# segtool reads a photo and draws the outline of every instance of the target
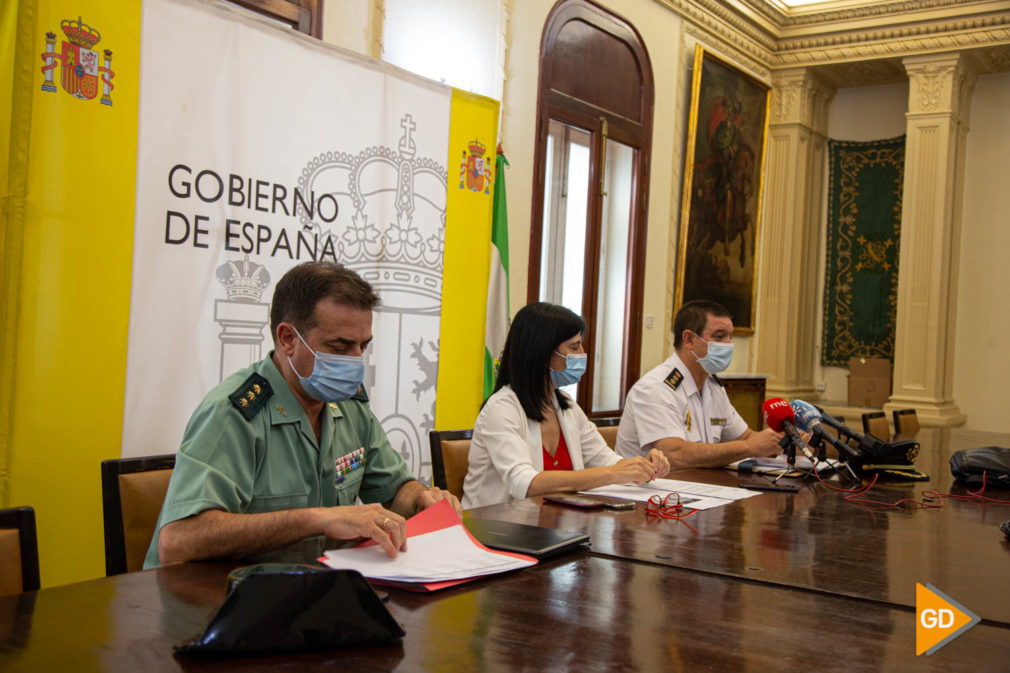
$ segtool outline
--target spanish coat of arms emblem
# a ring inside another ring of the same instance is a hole
[[[76,21],[66,20],[61,21],[61,28],[66,37],[58,54],[55,49],[57,35],[51,31],[46,33],[46,51],[40,55],[44,64],[41,69],[45,79],[41,88],[47,92],[55,92],[54,71],[61,63],[60,82],[65,91],[75,97],[84,100],[91,100],[97,97],[101,88],[102,95],[99,102],[104,105],[112,105],[111,92],[113,88],[112,80],[114,73],[111,69],[112,50],[103,50],[101,63],[98,52],[93,49],[102,38],[98,30],[85,24],[79,16]]]

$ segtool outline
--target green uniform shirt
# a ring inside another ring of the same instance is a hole
[[[192,415],[185,432],[156,529],[144,563],[144,569],[158,567],[158,533],[163,525],[213,508],[232,513],[257,513],[307,507],[351,505],[359,495],[364,503],[389,502],[405,482],[413,478],[402,456],[394,450],[362,394],[344,402],[325,404],[322,415],[321,438],[318,444],[306,413],[273,362],[271,353],[267,358],[229,377],[209,392]],[[268,380],[272,395],[260,384],[258,397],[249,379],[254,373]],[[341,458],[353,453],[363,447],[364,462]],[[336,474],[339,461],[342,474]]]

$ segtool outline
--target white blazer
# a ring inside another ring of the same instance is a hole
[[[470,447],[468,472],[464,481],[462,507],[467,509],[525,498],[531,481],[543,470],[543,448],[539,422],[526,417],[518,398],[509,386],[505,386],[489,398],[477,418]],[[575,471],[590,467],[615,465],[621,457],[610,449],[596,427],[574,402],[565,412],[559,409],[556,398],[551,396]]]

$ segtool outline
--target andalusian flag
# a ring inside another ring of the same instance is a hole
[[[484,378],[483,395],[485,399],[491,394],[494,388],[500,357],[509,327],[509,256],[506,191],[503,169],[509,164],[504,154],[498,152],[496,160],[493,205],[491,247],[491,260],[488,290],[484,362]]]

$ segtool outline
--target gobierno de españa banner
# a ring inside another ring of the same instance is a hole
[[[454,96],[451,89],[246,17],[231,9],[190,0],[146,0],[143,7],[135,240],[123,434],[123,456],[175,452],[188,417],[206,391],[233,372],[266,356],[272,347],[268,308],[274,285],[289,267],[311,259],[341,262],[375,285],[383,300],[373,319],[374,341],[367,354],[366,386],[373,408],[391,441],[420,479],[430,479],[427,430],[434,429],[447,220],[463,223],[487,246],[490,224],[492,165],[484,160],[495,146],[496,102],[471,96]],[[446,211],[449,189],[455,201],[476,212],[464,218]],[[452,137],[468,139],[462,148],[449,147],[451,109],[454,125],[463,118],[473,128],[452,128]],[[478,114],[456,114],[456,109],[476,106]]]

